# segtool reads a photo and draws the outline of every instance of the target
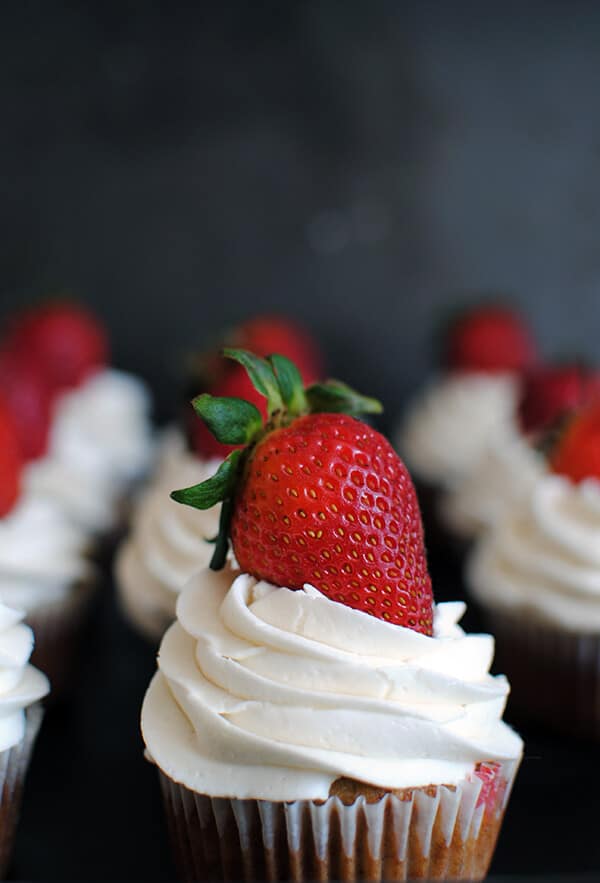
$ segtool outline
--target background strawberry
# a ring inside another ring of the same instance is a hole
[[[573,482],[579,482],[589,477],[593,477],[600,480],[600,403],[594,402],[587,406],[570,420],[555,444],[550,454],[550,465],[553,471],[568,476]]]
[[[519,372],[533,365],[537,359],[537,348],[530,332],[521,316],[507,307],[487,305],[471,310],[463,314],[452,323],[447,333],[446,344],[446,365],[450,370],[459,371],[496,373],[505,372]]]
[[[263,358],[275,352],[289,358],[296,365],[305,384],[313,383],[321,378],[324,370],[322,355],[313,337],[299,324],[287,318],[272,315],[253,318],[239,325],[231,334],[231,339],[226,342],[228,346],[245,349]],[[230,371],[234,366],[229,360]]]
[[[579,364],[544,365],[526,373],[523,378],[518,413],[521,426],[525,433],[534,432],[545,429],[557,420],[566,412],[580,407],[593,400],[600,400],[600,373]]]
[[[401,460],[381,433],[340,411],[379,410],[380,406],[335,381],[303,390],[300,376],[292,364],[277,355],[266,362],[240,350],[230,354],[246,365],[255,385],[267,399],[270,419],[281,424],[264,426],[260,411],[249,402],[203,395],[194,403],[197,412],[221,441],[246,442],[249,446],[230,455],[213,478],[194,488],[173,492],[174,499],[203,509],[223,500],[220,538],[211,566],[222,567],[229,534],[239,567],[258,578],[295,589],[308,582],[332,599],[385,620],[428,634],[432,633],[433,599],[426,561],[421,519],[413,484]]]
[[[249,350],[262,357],[277,353],[287,357],[297,365],[305,385],[314,382],[322,375],[322,358],[316,342],[301,326],[289,319],[277,316],[262,316],[244,322],[226,334],[217,349],[209,350],[201,356],[191,386],[191,396],[205,391],[215,396],[226,396],[237,397],[252,402],[266,418],[267,414],[265,399],[254,387],[245,369],[240,365],[219,355],[224,345],[228,345]],[[191,409],[186,408],[185,423],[191,449],[203,457],[226,457],[232,448],[219,443],[201,421],[197,420]]]
[[[13,416],[22,456],[25,461],[42,456],[46,452],[50,424],[52,393],[44,372],[36,360],[21,353],[14,349],[6,349],[0,352],[0,387],[4,399]]]
[[[19,494],[20,479],[22,468],[22,460],[17,432],[11,410],[3,399],[0,399],[0,517],[4,516],[11,510],[17,499]]]
[[[77,386],[87,377],[106,363],[108,356],[108,344],[105,331],[92,314],[80,306],[66,301],[55,301],[27,311],[16,320],[5,344],[23,357],[33,358],[44,372],[47,381],[54,393]]]

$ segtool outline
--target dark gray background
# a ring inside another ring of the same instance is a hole
[[[599,317],[600,123],[600,11],[595,3],[387,2],[79,3],[13,0],[0,5],[0,313],[46,292],[69,289],[97,308],[111,326],[116,361],[147,376],[155,387],[162,417],[170,412],[181,352],[202,342],[223,323],[257,311],[286,310],[313,326],[329,352],[332,371],[383,397],[389,414],[432,365],[432,334],[448,307],[468,293],[497,290],[513,297],[528,313],[547,352],[595,352]]]

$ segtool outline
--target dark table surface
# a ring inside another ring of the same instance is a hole
[[[68,701],[48,710],[31,765],[11,873],[13,880],[174,880],[156,773],[144,759],[138,723],[141,701],[155,667],[155,651],[129,627],[120,615],[111,579],[107,576],[90,630],[84,642],[76,686]],[[514,881],[558,874],[557,879],[598,879],[600,875],[600,839],[597,834],[600,803],[600,767],[597,746],[568,740],[534,728],[521,721],[513,721],[526,740],[525,756],[512,796],[491,873]],[[460,594],[459,572],[452,558],[429,554],[438,598],[456,598]],[[466,623],[470,631],[477,627],[476,614],[469,610]]]

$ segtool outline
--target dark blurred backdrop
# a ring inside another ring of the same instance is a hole
[[[181,351],[205,341],[222,323],[256,311],[287,310],[315,328],[329,351],[332,371],[383,397],[391,414],[432,364],[432,333],[450,305],[468,293],[494,290],[509,294],[527,311],[548,352],[595,352],[600,316],[600,114],[600,7],[592,2],[497,3],[369,2],[89,3],[7,0],[0,6],[0,314],[40,294],[67,289],[96,307],[111,327],[116,362],[144,374],[156,388],[161,416],[169,414]]]

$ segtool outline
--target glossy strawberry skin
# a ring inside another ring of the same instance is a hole
[[[30,355],[42,367],[48,383],[55,392],[78,386],[87,377],[106,364],[108,356],[108,343],[104,329],[91,314],[81,306],[65,302],[54,302],[28,311],[21,316],[13,326],[8,342],[9,346],[21,354]]]
[[[542,366],[526,374],[523,379],[518,413],[521,426],[525,433],[540,431],[548,427],[568,411],[578,408],[593,400],[600,400],[600,375],[579,365],[559,365],[557,366]]]
[[[40,457],[44,454],[47,448],[51,416],[52,392],[42,368],[34,359],[16,351],[6,349],[0,352],[0,386],[5,402],[12,414],[17,432],[22,457],[26,461]]]
[[[431,584],[427,568],[421,519],[414,488],[404,465],[385,438],[370,427],[350,417],[331,414],[313,414],[295,419],[290,426],[275,430],[260,440],[248,461],[234,504],[231,532],[234,553],[242,570],[278,585],[299,588],[308,582],[328,597],[392,623],[431,635],[433,608]]]
[[[537,360],[536,346],[528,329],[519,315],[505,307],[496,307],[488,306],[471,311],[461,317],[451,326],[446,343],[446,365],[450,370],[457,371],[496,373],[511,372],[519,372],[532,366]]]
[[[23,464],[19,444],[18,436],[11,411],[4,400],[0,398],[0,517],[7,515],[13,507],[19,496],[20,478]]]
[[[600,480],[600,403],[594,402],[573,418],[566,427],[550,455],[550,466],[554,472],[565,475],[577,483],[587,478],[592,477]]]

